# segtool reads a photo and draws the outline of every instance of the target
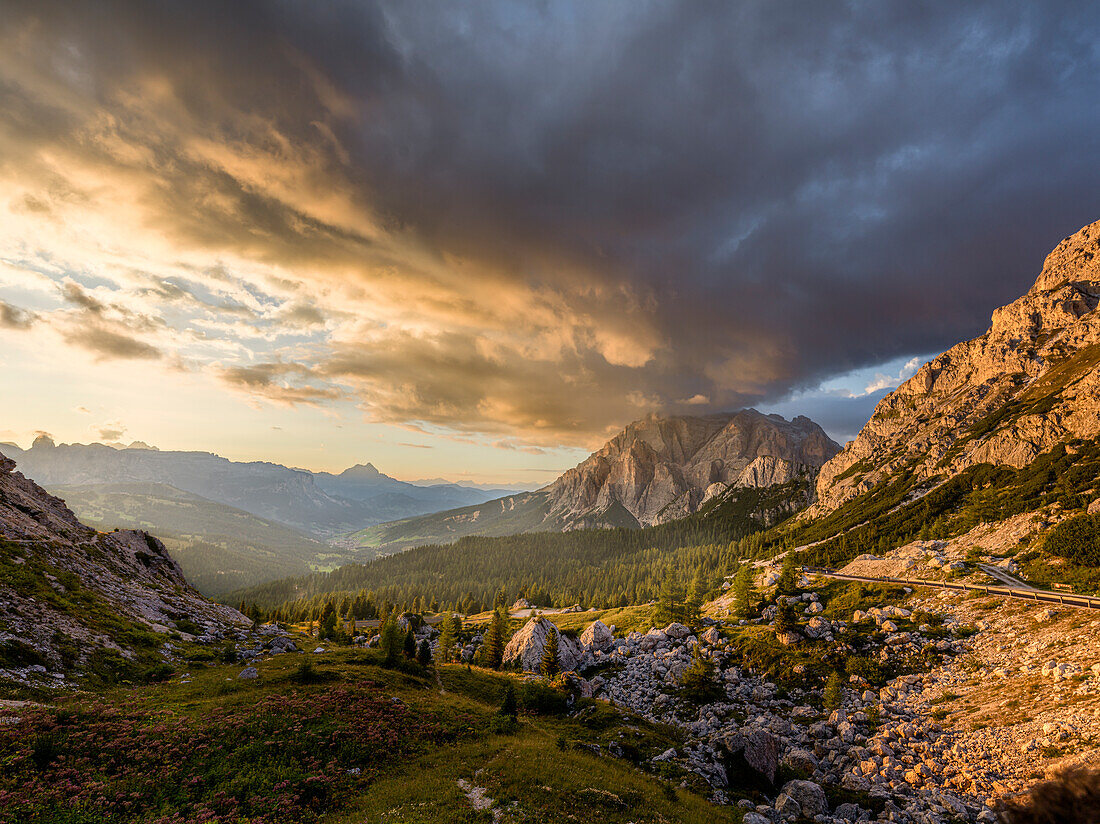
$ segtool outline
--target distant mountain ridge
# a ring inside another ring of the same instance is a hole
[[[737,412],[704,416],[647,417],[629,425],[597,452],[544,488],[534,492],[510,495],[482,504],[371,527],[350,536],[345,545],[383,549],[450,541],[466,535],[504,535],[533,531],[555,531],[612,526],[639,527],[663,523],[692,514],[713,499],[733,488],[761,488],[781,485],[801,477],[816,475],[818,468],[841,449],[816,423],[801,415],[790,422],[777,415],[765,415],[751,408]]]
[[[314,473],[269,462],[235,462],[211,453],[158,450],[143,444],[132,447],[98,444],[58,444],[42,435],[26,451],[12,444],[3,445],[4,452],[18,463],[20,471],[43,486],[65,486],[146,483],[162,484],[287,525],[321,539],[382,522],[482,502],[511,490],[469,488],[458,485],[417,486],[390,478],[370,464],[358,465],[340,474]]]

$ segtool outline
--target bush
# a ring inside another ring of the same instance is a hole
[[[0,664],[18,667],[37,665],[46,665],[47,661],[37,650],[25,643],[14,639],[0,643]]]
[[[515,717],[511,716],[498,714],[490,717],[489,724],[489,729],[491,733],[508,735],[516,732],[518,728],[518,723]]]
[[[565,713],[568,708],[567,699],[563,692],[541,681],[529,681],[522,684],[517,694],[517,705],[519,710],[527,714],[538,715],[560,715]]]
[[[1100,824],[1100,770],[1077,766],[1064,771],[1053,779],[1033,786],[1025,798],[1013,800],[1001,806],[999,819],[1006,824],[1046,824],[1050,822],[1074,822],[1078,824]]]
[[[859,676],[873,686],[883,686],[889,678],[889,674],[886,669],[881,663],[864,656],[853,656],[846,661],[845,668],[848,674]]]
[[[722,697],[724,693],[714,676],[715,667],[713,662],[699,654],[697,649],[694,654],[692,663],[685,671],[681,679],[682,694],[685,699],[694,704],[703,704],[715,701]]]
[[[1100,515],[1086,515],[1071,517],[1058,525],[1046,536],[1045,547],[1048,552],[1082,566],[1093,567],[1100,567]]]
[[[298,666],[296,670],[290,675],[290,680],[295,683],[303,685],[322,683],[333,680],[336,676],[334,673],[325,671],[317,671],[310,660],[306,660]]]
[[[144,671],[141,676],[141,680],[146,683],[160,683],[168,680],[175,672],[174,668],[166,663],[161,663],[153,666]]]

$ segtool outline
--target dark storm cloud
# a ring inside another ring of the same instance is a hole
[[[189,244],[275,263],[299,275],[303,293],[314,270],[347,272],[408,311],[428,313],[422,326],[337,341],[315,374],[361,385],[363,405],[378,419],[577,435],[599,433],[655,406],[682,412],[760,404],[853,368],[945,348],[986,328],[991,310],[1024,292],[1055,242],[1100,215],[1098,18],[1088,3],[760,3],[256,3],[13,4],[44,61],[75,61],[65,81],[116,117],[87,135],[66,107],[46,105],[14,82],[0,88],[0,99],[25,148],[60,140],[73,152],[103,151],[130,174],[135,162],[116,145],[142,146],[141,169],[156,181],[143,195],[148,227]],[[313,403],[342,395],[333,387],[286,383],[304,377],[285,364],[273,369],[223,366],[221,377],[241,388]],[[281,193],[262,183],[296,162],[317,191],[339,190],[342,208],[328,208],[312,188]],[[47,214],[61,200],[88,196],[77,186],[55,180],[33,200]],[[494,324],[532,330],[530,347],[511,340],[487,346],[477,330]],[[326,308],[301,299],[284,316],[293,325],[322,327]],[[169,85],[173,108],[126,104],[137,77],[151,100]],[[834,431],[848,433],[867,403],[837,404]],[[373,225],[340,221],[341,209],[361,209]],[[556,323],[569,330],[552,354],[545,340]]]

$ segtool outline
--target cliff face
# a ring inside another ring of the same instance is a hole
[[[1076,438],[1094,438],[1100,431],[1100,232],[1100,221],[1065,239],[1050,253],[1033,287],[1017,301],[994,311],[989,331],[970,341],[960,343],[922,367],[912,378],[882,400],[857,438],[823,467],[817,479],[817,502],[807,513],[807,518],[826,514],[903,468],[911,468],[918,478],[949,477],[973,465],[986,462],[1019,468],[1059,443]]]
[[[549,517],[567,526],[582,525],[594,514],[624,509],[639,525],[652,525],[695,512],[703,502],[731,485],[761,487],[786,482],[807,471],[814,472],[840,449],[817,424],[802,416],[788,421],[777,415],[765,415],[749,408],[736,413],[693,417],[650,417],[633,423],[577,467],[565,473],[545,490],[549,501]]]
[[[234,609],[208,602],[187,584],[179,567],[159,540],[139,530],[100,533],[80,523],[63,502],[15,471],[15,462],[0,454],[0,654],[0,668],[37,662],[60,675],[89,661],[100,651],[130,659],[153,648],[137,649],[173,629],[204,634],[219,633],[252,623]]]

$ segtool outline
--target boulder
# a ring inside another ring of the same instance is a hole
[[[259,671],[254,667],[249,666],[238,675],[238,679],[251,680],[259,678]]]
[[[863,809],[856,804],[850,803],[842,803],[834,810],[833,814],[834,818],[851,821],[858,821],[864,814]]]
[[[598,620],[585,629],[580,638],[580,643],[586,649],[592,651],[608,651],[614,644],[614,638],[610,628],[601,621]]]
[[[779,742],[771,733],[764,730],[751,728],[727,735],[722,739],[722,744],[734,759],[743,759],[745,765],[767,780],[768,784],[774,784],[779,761]]]
[[[812,774],[818,768],[818,760],[814,754],[804,749],[792,749],[782,758],[782,763],[789,768],[795,770],[808,774]]]
[[[552,632],[558,636],[558,655],[559,665],[563,671],[575,670],[583,656],[583,650],[578,642],[561,634],[552,621],[544,618],[532,618],[510,639],[504,650],[503,660],[505,664],[517,662],[524,671],[539,672],[542,657],[548,633]]]
[[[828,804],[825,793],[821,786],[811,781],[795,779],[786,783],[781,790],[780,797],[787,796],[797,804],[803,816],[810,818],[814,816],[828,812]]]
[[[690,628],[680,623],[673,622],[663,630],[665,634],[668,638],[679,639],[685,638],[692,634]]]
[[[718,644],[720,640],[720,634],[716,627],[711,627],[702,634],[702,640],[706,643],[712,646]]]

